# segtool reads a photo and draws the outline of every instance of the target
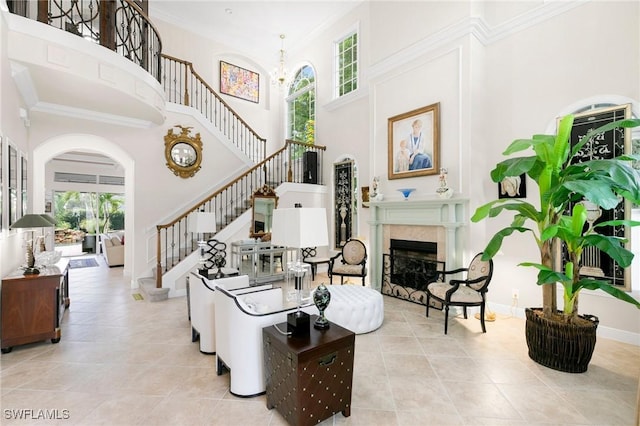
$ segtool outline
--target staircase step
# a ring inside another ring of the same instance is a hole
[[[138,284],[141,291],[144,294],[145,298],[151,302],[157,302],[161,301],[168,300],[169,288],[156,288],[156,282],[155,278],[151,277],[145,277],[138,279]]]

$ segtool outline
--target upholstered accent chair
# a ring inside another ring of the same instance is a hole
[[[302,258],[304,263],[311,265],[312,281],[315,280],[315,275],[317,272],[317,265],[326,263],[329,264],[331,258],[327,257],[317,256],[317,247],[307,247],[302,249]]]
[[[341,279],[341,284],[343,284],[345,276],[350,277],[361,277],[363,287],[365,284],[367,254],[365,245],[360,240],[354,239],[349,239],[344,245],[340,253],[330,258],[329,263],[328,275],[330,279],[330,283],[333,284],[333,276],[338,275]]]
[[[464,318],[467,319],[467,307],[480,306],[480,320],[483,333],[486,333],[485,320],[485,314],[486,294],[492,277],[493,267],[493,260],[486,261],[482,260],[482,253],[478,253],[472,260],[467,268],[459,268],[454,270],[441,272],[440,280],[432,283],[427,286],[427,294],[426,315],[428,318],[431,299],[435,299],[443,305],[445,312],[445,324],[444,333],[447,334],[448,328],[448,315],[450,306],[458,306],[463,308]],[[463,273],[463,279],[452,279],[446,282],[445,277],[452,274],[458,274]]]

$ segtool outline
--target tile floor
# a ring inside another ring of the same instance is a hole
[[[45,342],[15,347],[12,352],[0,357],[2,424],[131,425],[285,425],[285,420],[274,410],[266,410],[264,396],[247,399],[236,398],[228,393],[229,375],[217,376],[215,372],[215,356],[202,355],[192,341],[185,297],[161,302],[136,301],[122,277],[122,268],[108,268],[99,256],[100,267],[76,269],[70,271],[71,306],[64,316],[60,344]],[[435,310],[428,320],[420,306],[385,296],[385,321],[380,329],[370,334],[357,336],[351,416],[345,419],[340,413],[324,421],[322,425],[629,425],[635,424],[636,395],[640,373],[640,348],[600,338],[589,370],[583,374],[566,374],[542,367],[529,360],[526,351],[523,320],[501,316],[488,325],[488,333],[482,334],[477,320],[457,318],[451,321],[449,335],[443,335],[443,316]],[[15,420],[18,413],[28,416],[28,420]],[[39,417],[53,416],[62,420],[48,421]]]

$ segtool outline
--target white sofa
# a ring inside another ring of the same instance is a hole
[[[197,272],[192,272],[189,278],[189,316],[191,320],[193,342],[199,341],[199,347],[201,352],[205,354],[215,354],[216,350],[215,337],[215,315],[214,294],[218,287],[223,287],[228,290],[241,293],[244,291],[251,291],[264,286],[250,287],[249,277],[246,275],[214,280],[210,280],[205,278]]]
[[[124,266],[124,253],[125,249],[123,239],[124,232],[118,232],[116,233],[100,234],[100,238],[101,250],[106,262],[109,267],[118,266]]]
[[[217,370],[218,375],[223,374],[225,365],[230,371],[230,391],[234,396],[247,397],[263,394],[266,390],[263,357],[262,328],[275,324],[285,322],[288,313],[295,312],[297,308],[283,309],[283,293],[280,286],[268,289],[255,290],[240,294],[222,288],[214,292],[215,314]],[[313,304],[304,305],[302,310],[310,314],[317,314],[317,309]],[[223,281],[231,278],[226,278],[217,281]]]

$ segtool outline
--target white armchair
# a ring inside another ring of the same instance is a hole
[[[210,280],[197,273],[193,272],[190,277],[189,284],[189,314],[191,319],[192,333],[192,342],[199,341],[200,351],[205,354],[215,354],[216,350],[215,337],[215,317],[214,294],[218,286],[235,292],[251,291],[257,288],[264,288],[264,286],[256,287],[250,287],[249,279],[247,275]]]
[[[295,312],[297,308],[283,309],[283,293],[281,288],[266,289],[238,294],[224,289],[220,289],[214,293],[216,309],[215,314],[217,370],[218,375],[222,375],[226,366],[230,371],[230,391],[234,396],[247,397],[263,394],[266,390],[263,360],[262,328],[274,324],[285,322],[288,313]],[[303,305],[302,310],[310,314],[318,312],[313,304]]]

